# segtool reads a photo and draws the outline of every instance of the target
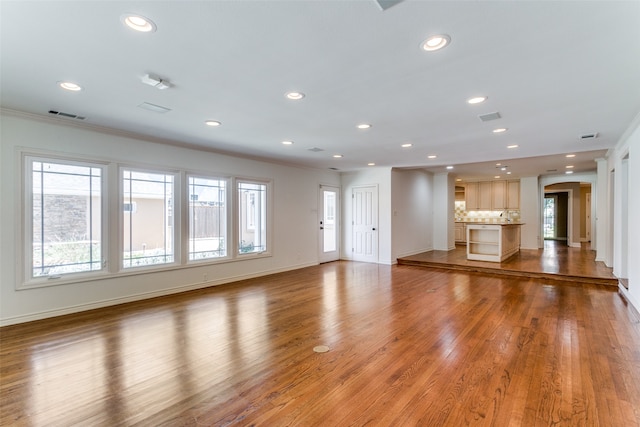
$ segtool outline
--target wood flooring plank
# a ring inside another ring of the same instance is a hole
[[[106,426],[272,426],[289,425],[320,426],[461,426],[640,426],[640,318],[612,287],[424,269],[417,267],[338,262],[221,286],[0,329],[0,425],[22,426],[79,425]],[[328,353],[314,353],[316,345],[329,345]]]

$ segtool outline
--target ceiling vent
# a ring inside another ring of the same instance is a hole
[[[339,169],[335,167],[330,167],[329,169],[334,171],[338,171]]]
[[[374,0],[383,11],[401,2],[403,0]]]
[[[481,121],[485,122],[494,120],[502,118],[499,112],[491,112],[493,113],[489,113],[481,115],[478,116]]]
[[[599,136],[598,132],[592,132],[594,133],[590,133],[584,134],[580,136],[580,140],[585,140],[594,139],[598,137]]]
[[[49,110],[48,113],[54,115],[69,118],[80,120],[84,120],[87,118],[86,117],[73,114],[69,113],[61,112],[53,110]]]
[[[161,106],[146,102],[144,102],[140,104],[139,103],[138,107],[144,109],[158,113],[165,113],[171,111],[171,109]]]
[[[322,149],[317,147],[313,147],[313,148],[308,149],[308,151],[315,152],[320,152],[325,150]]]

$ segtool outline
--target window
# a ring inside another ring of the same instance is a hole
[[[223,257],[227,256],[227,224],[226,179],[189,176],[188,181],[189,207],[189,261]]]
[[[267,184],[254,182],[238,181],[237,187],[238,191],[238,253],[241,254],[265,252],[267,249]]]
[[[31,278],[59,276],[63,274],[98,271],[102,269],[102,223],[103,199],[102,195],[103,175],[103,166],[78,162],[27,157],[28,181],[30,185],[26,211],[29,219],[27,224],[30,259],[29,266]]]
[[[173,263],[174,259],[174,175],[170,174],[128,170],[122,170],[122,213],[123,247],[122,260],[124,269],[128,268]]]

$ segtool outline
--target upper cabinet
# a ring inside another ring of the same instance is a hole
[[[466,183],[465,192],[465,202],[466,210],[503,210],[508,209],[517,210],[520,206],[519,200],[520,196],[520,185],[519,180],[508,181],[500,180],[484,181]]]
[[[506,181],[491,181],[492,203],[491,205],[493,210],[502,210],[506,209],[507,203],[507,188]]]
[[[512,210],[520,210],[520,180],[512,180],[507,182],[507,204],[506,208]]]

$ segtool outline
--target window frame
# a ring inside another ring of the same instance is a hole
[[[233,247],[234,249],[233,222],[233,204],[232,199],[233,186],[232,179],[228,176],[187,171],[185,174],[184,184],[185,184],[184,212],[183,212],[185,220],[183,225],[185,238],[182,246],[184,255],[185,263],[192,266],[197,265],[222,263],[232,261],[234,258]],[[226,256],[197,259],[191,259],[190,244],[191,233],[190,224],[190,215],[191,217],[190,206],[191,201],[190,194],[190,178],[208,179],[222,181],[225,183],[225,234]]]
[[[142,272],[150,272],[176,268],[182,264],[181,260],[182,254],[182,217],[181,212],[182,208],[181,174],[177,171],[170,169],[166,169],[128,164],[118,164],[117,204],[118,208],[117,219],[118,226],[117,251],[117,269],[119,273],[125,274],[138,274]],[[124,200],[124,174],[127,170],[131,172],[164,175],[168,175],[173,177],[173,200],[172,204],[173,222],[173,233],[171,246],[173,257],[172,262],[125,267],[125,260],[124,256],[125,252],[124,225],[124,207],[126,203]]]
[[[20,226],[19,253],[23,254],[19,278],[15,290],[38,288],[102,278],[109,275],[108,263],[109,259],[109,223],[108,208],[109,196],[108,192],[109,170],[108,163],[92,159],[86,159],[53,155],[44,153],[22,152],[21,157],[21,188],[19,193],[21,196],[20,207],[22,211],[20,217]],[[33,166],[35,162],[93,168],[100,169],[100,199],[98,208],[100,217],[100,223],[98,227],[100,231],[100,269],[33,277],[34,261],[33,254],[34,230],[33,226],[34,210],[33,200],[34,194],[33,187],[34,183],[33,178],[34,170]]]
[[[234,242],[233,251],[233,258],[239,260],[251,258],[255,258],[268,257],[272,256],[273,246],[273,225],[272,221],[273,215],[273,181],[271,180],[247,177],[236,177],[233,182],[234,204],[236,211],[232,213],[234,226],[233,229]],[[265,248],[263,251],[249,252],[244,253],[240,252],[240,244],[241,242],[240,233],[243,211],[241,207],[242,201],[239,195],[240,185],[244,183],[258,185],[265,185],[265,200],[266,205],[265,212]]]

